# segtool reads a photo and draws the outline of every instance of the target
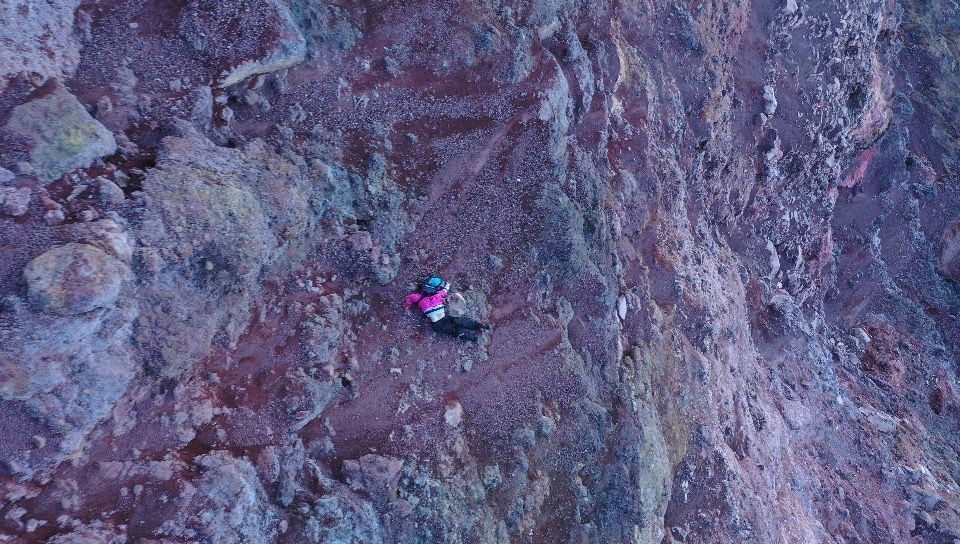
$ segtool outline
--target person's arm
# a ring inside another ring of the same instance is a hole
[[[414,292],[407,296],[404,302],[405,309],[409,310],[412,306],[418,302],[422,297],[421,293]]]

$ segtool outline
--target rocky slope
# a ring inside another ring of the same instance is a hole
[[[0,541],[70,543],[792,543],[951,543],[960,538],[960,191],[958,185],[960,7],[942,0],[623,2],[327,2],[316,0],[0,1]],[[448,277],[462,296],[452,309],[493,323],[477,346],[434,335],[400,304],[412,282],[432,271]]]

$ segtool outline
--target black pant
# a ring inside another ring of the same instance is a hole
[[[476,341],[478,338],[478,331],[482,330],[482,325],[473,319],[462,317],[445,316],[439,320],[431,323],[431,327],[435,332],[452,336],[470,341]]]

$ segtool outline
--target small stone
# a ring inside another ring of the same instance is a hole
[[[945,229],[940,242],[941,249],[937,261],[939,270],[947,277],[956,282],[960,282],[960,219],[955,219],[949,227]]]
[[[347,460],[343,462],[342,471],[349,486],[355,490],[364,490],[374,501],[379,508],[385,507],[389,501],[397,500],[398,486],[403,466],[403,460],[397,458],[373,454],[368,454],[356,460]]]
[[[114,181],[118,186],[122,188],[126,188],[130,180],[129,175],[122,171],[116,171],[114,174]]]
[[[97,100],[95,109],[95,113],[99,118],[107,114],[113,110],[113,104],[111,98],[108,96],[102,96]]]
[[[0,167],[0,184],[4,184],[14,180],[16,176],[13,172],[4,168]]]
[[[621,321],[626,318],[628,308],[627,303],[626,297],[623,295],[619,295],[617,302],[617,314]]]
[[[89,233],[85,238],[86,242],[103,250],[124,262],[129,263],[133,257],[133,251],[134,243],[129,234],[114,219],[104,219],[90,224],[87,232]]]
[[[91,222],[96,220],[99,216],[95,211],[90,209],[86,209],[79,213],[81,219],[85,222]]]
[[[488,257],[488,261],[491,267],[495,270],[499,270],[503,268],[504,264],[502,258],[497,255],[492,254]]]
[[[453,316],[462,316],[466,314],[467,310],[467,306],[466,301],[462,294],[458,293],[453,293],[447,300],[447,311]]]
[[[763,90],[763,111],[768,117],[774,114],[778,105],[773,86],[771,85],[766,85]]]
[[[885,433],[891,433],[896,430],[897,424],[896,418],[886,413],[868,408],[860,408],[860,412],[871,425],[879,431]]]
[[[264,98],[263,96],[251,89],[246,89],[241,95],[243,101],[246,105],[250,106],[254,106],[261,102]]]
[[[392,57],[388,56],[384,58],[385,67],[388,73],[393,77],[397,77],[400,72],[400,66],[398,61]]]
[[[114,182],[104,178],[98,178],[99,184],[99,198],[104,205],[113,205],[121,203],[125,200],[125,195],[122,188]]]
[[[946,503],[943,497],[937,493],[923,488],[917,488],[915,493],[920,502],[922,509],[931,512],[941,509]]]
[[[15,189],[4,187],[0,189],[0,200],[3,204],[3,211],[7,214],[16,217],[22,216],[27,213],[31,197],[31,190],[28,186]]]
[[[17,172],[21,175],[26,176],[33,176],[36,172],[33,166],[29,162],[23,161],[19,161],[16,165]]]
[[[81,195],[87,189],[87,185],[82,183],[78,183],[73,189],[66,199],[69,202],[71,202]]]
[[[444,414],[444,419],[447,425],[453,428],[460,426],[462,422],[463,412],[463,408],[459,402],[455,402],[449,405],[448,405]]]
[[[32,438],[33,442],[37,449],[42,449],[46,444],[46,438],[40,435],[34,435]]]
[[[556,423],[554,419],[545,415],[540,417],[540,422],[539,431],[541,435],[545,436],[549,436],[556,428]]]
[[[66,216],[63,210],[58,208],[58,209],[49,210],[45,213],[44,218],[45,222],[49,225],[53,226],[61,223],[65,220]]]
[[[18,526],[22,526],[22,522],[20,520],[27,512],[26,508],[20,507],[15,507],[10,509],[4,517],[4,519],[14,522]]]

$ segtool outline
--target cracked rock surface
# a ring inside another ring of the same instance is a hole
[[[80,544],[415,543],[952,543],[960,540],[960,128],[959,7],[944,0],[633,2],[590,1],[350,2],[319,0],[85,0],[0,2],[0,542]],[[453,282],[450,311],[492,324],[476,345],[437,335],[401,305],[412,284],[431,273]]]

